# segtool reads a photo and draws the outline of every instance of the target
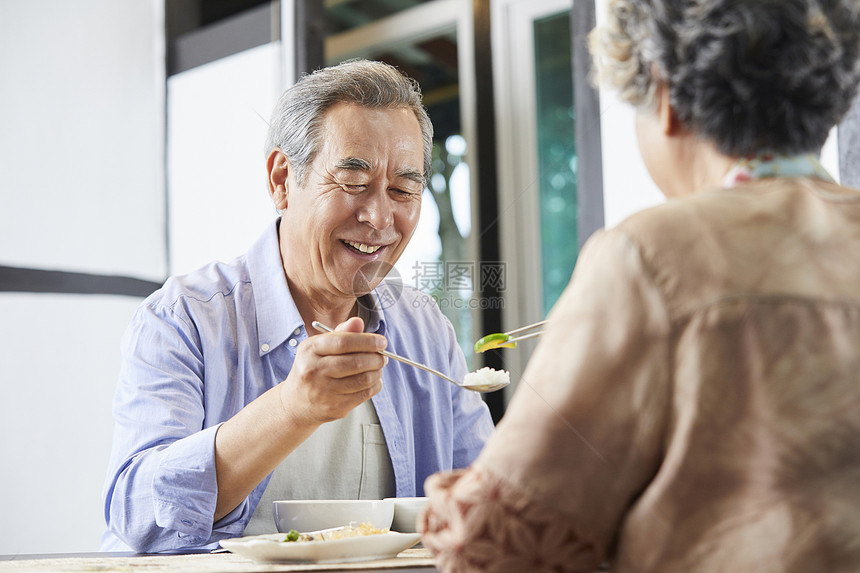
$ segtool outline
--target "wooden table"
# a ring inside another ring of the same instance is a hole
[[[348,572],[359,571],[363,573],[433,573],[437,571],[427,549],[420,548],[404,550],[396,558],[355,563],[321,564],[258,563],[227,552],[218,554],[194,552],[170,554],[100,553],[50,554],[28,555],[0,555],[0,572],[19,571],[34,573],[54,573],[108,571],[120,571],[198,573],[258,573],[281,572]]]

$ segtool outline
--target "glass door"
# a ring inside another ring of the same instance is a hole
[[[501,246],[502,257],[507,263],[508,287],[505,302],[504,328],[508,330],[543,319],[567,284],[574,266],[579,247],[577,236],[577,156],[576,152],[570,14],[571,0],[492,0],[494,74],[499,162]],[[512,380],[518,380],[536,343],[529,340],[514,351],[504,350],[506,367],[511,371]]]

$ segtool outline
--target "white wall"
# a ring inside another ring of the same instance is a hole
[[[264,146],[271,111],[280,93],[277,77],[280,44],[274,41],[169,77],[167,88],[168,132],[169,246],[170,274],[184,274],[214,260],[228,261],[245,252],[277,214],[267,192]]]
[[[0,539],[0,554],[82,551],[96,551],[104,525],[101,503],[101,488],[105,474],[112,434],[111,402],[119,365],[118,342],[139,300],[131,297],[2,293],[0,297],[0,347],[2,351],[2,400],[0,404],[0,461],[0,505],[3,515]]]
[[[602,89],[599,94],[601,113],[601,127],[604,197],[604,223],[606,228],[612,227],[634,212],[664,202],[665,198],[650,178],[637,147],[634,125],[634,109],[620,101],[614,94]],[[605,21],[608,0],[595,0],[596,21],[599,25]]]
[[[163,175],[163,28],[161,0],[1,0],[0,5],[0,207],[0,265],[128,276],[161,282],[166,271]],[[112,431],[110,404],[119,366],[119,338],[140,298],[120,296],[0,293],[0,462],[1,554],[97,550],[104,524],[100,499]]]
[[[612,94],[602,90],[600,94],[604,197],[604,223],[606,228],[612,227],[634,212],[664,202],[665,198],[651,179],[643,162],[637,146],[634,125],[634,111],[630,106],[620,101]]]
[[[161,156],[163,129],[159,106],[164,88],[157,74],[162,72],[155,48],[155,0],[74,0],[3,0],[0,4],[0,69],[3,75],[0,97],[0,156],[3,166],[4,207],[0,213],[0,259],[4,264],[131,275],[146,278],[162,278],[165,271]]]

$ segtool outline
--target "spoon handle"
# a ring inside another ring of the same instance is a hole
[[[463,387],[460,383],[444,374],[430,367],[393,353],[386,350],[379,350],[378,352],[384,356],[404,363],[428,372],[444,379],[451,383],[461,387]],[[312,326],[319,330],[327,332],[334,332],[334,330],[316,321],[312,321]]]
[[[446,380],[458,386],[462,385],[453,379],[442,373],[430,367],[390,352],[385,350],[380,350],[379,354],[415,367],[433,374]]]

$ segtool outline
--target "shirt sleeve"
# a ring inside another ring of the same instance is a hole
[[[620,230],[597,234],[584,248],[570,284],[549,317],[549,322],[501,423],[476,462],[464,474],[433,476],[427,483],[430,504],[424,518],[424,543],[439,555],[440,570],[498,571],[505,570],[553,571],[535,549],[538,545],[566,557],[566,571],[588,571],[599,565],[616,540],[626,513],[656,473],[660,463],[670,404],[669,320],[662,297],[634,241]],[[518,569],[506,565],[523,564],[523,558],[532,565]],[[480,554],[464,549],[469,546],[482,548]],[[499,516],[505,507],[516,508]]]
[[[220,424],[213,423],[207,427],[203,398],[203,358],[197,331],[184,316],[178,315],[169,307],[146,304],[139,309],[123,339],[121,372],[114,400],[114,441],[104,494],[105,516],[109,532],[135,551],[155,552],[213,545],[220,539],[240,535],[249,516],[248,500],[213,525],[217,491],[214,456],[214,438]]]

